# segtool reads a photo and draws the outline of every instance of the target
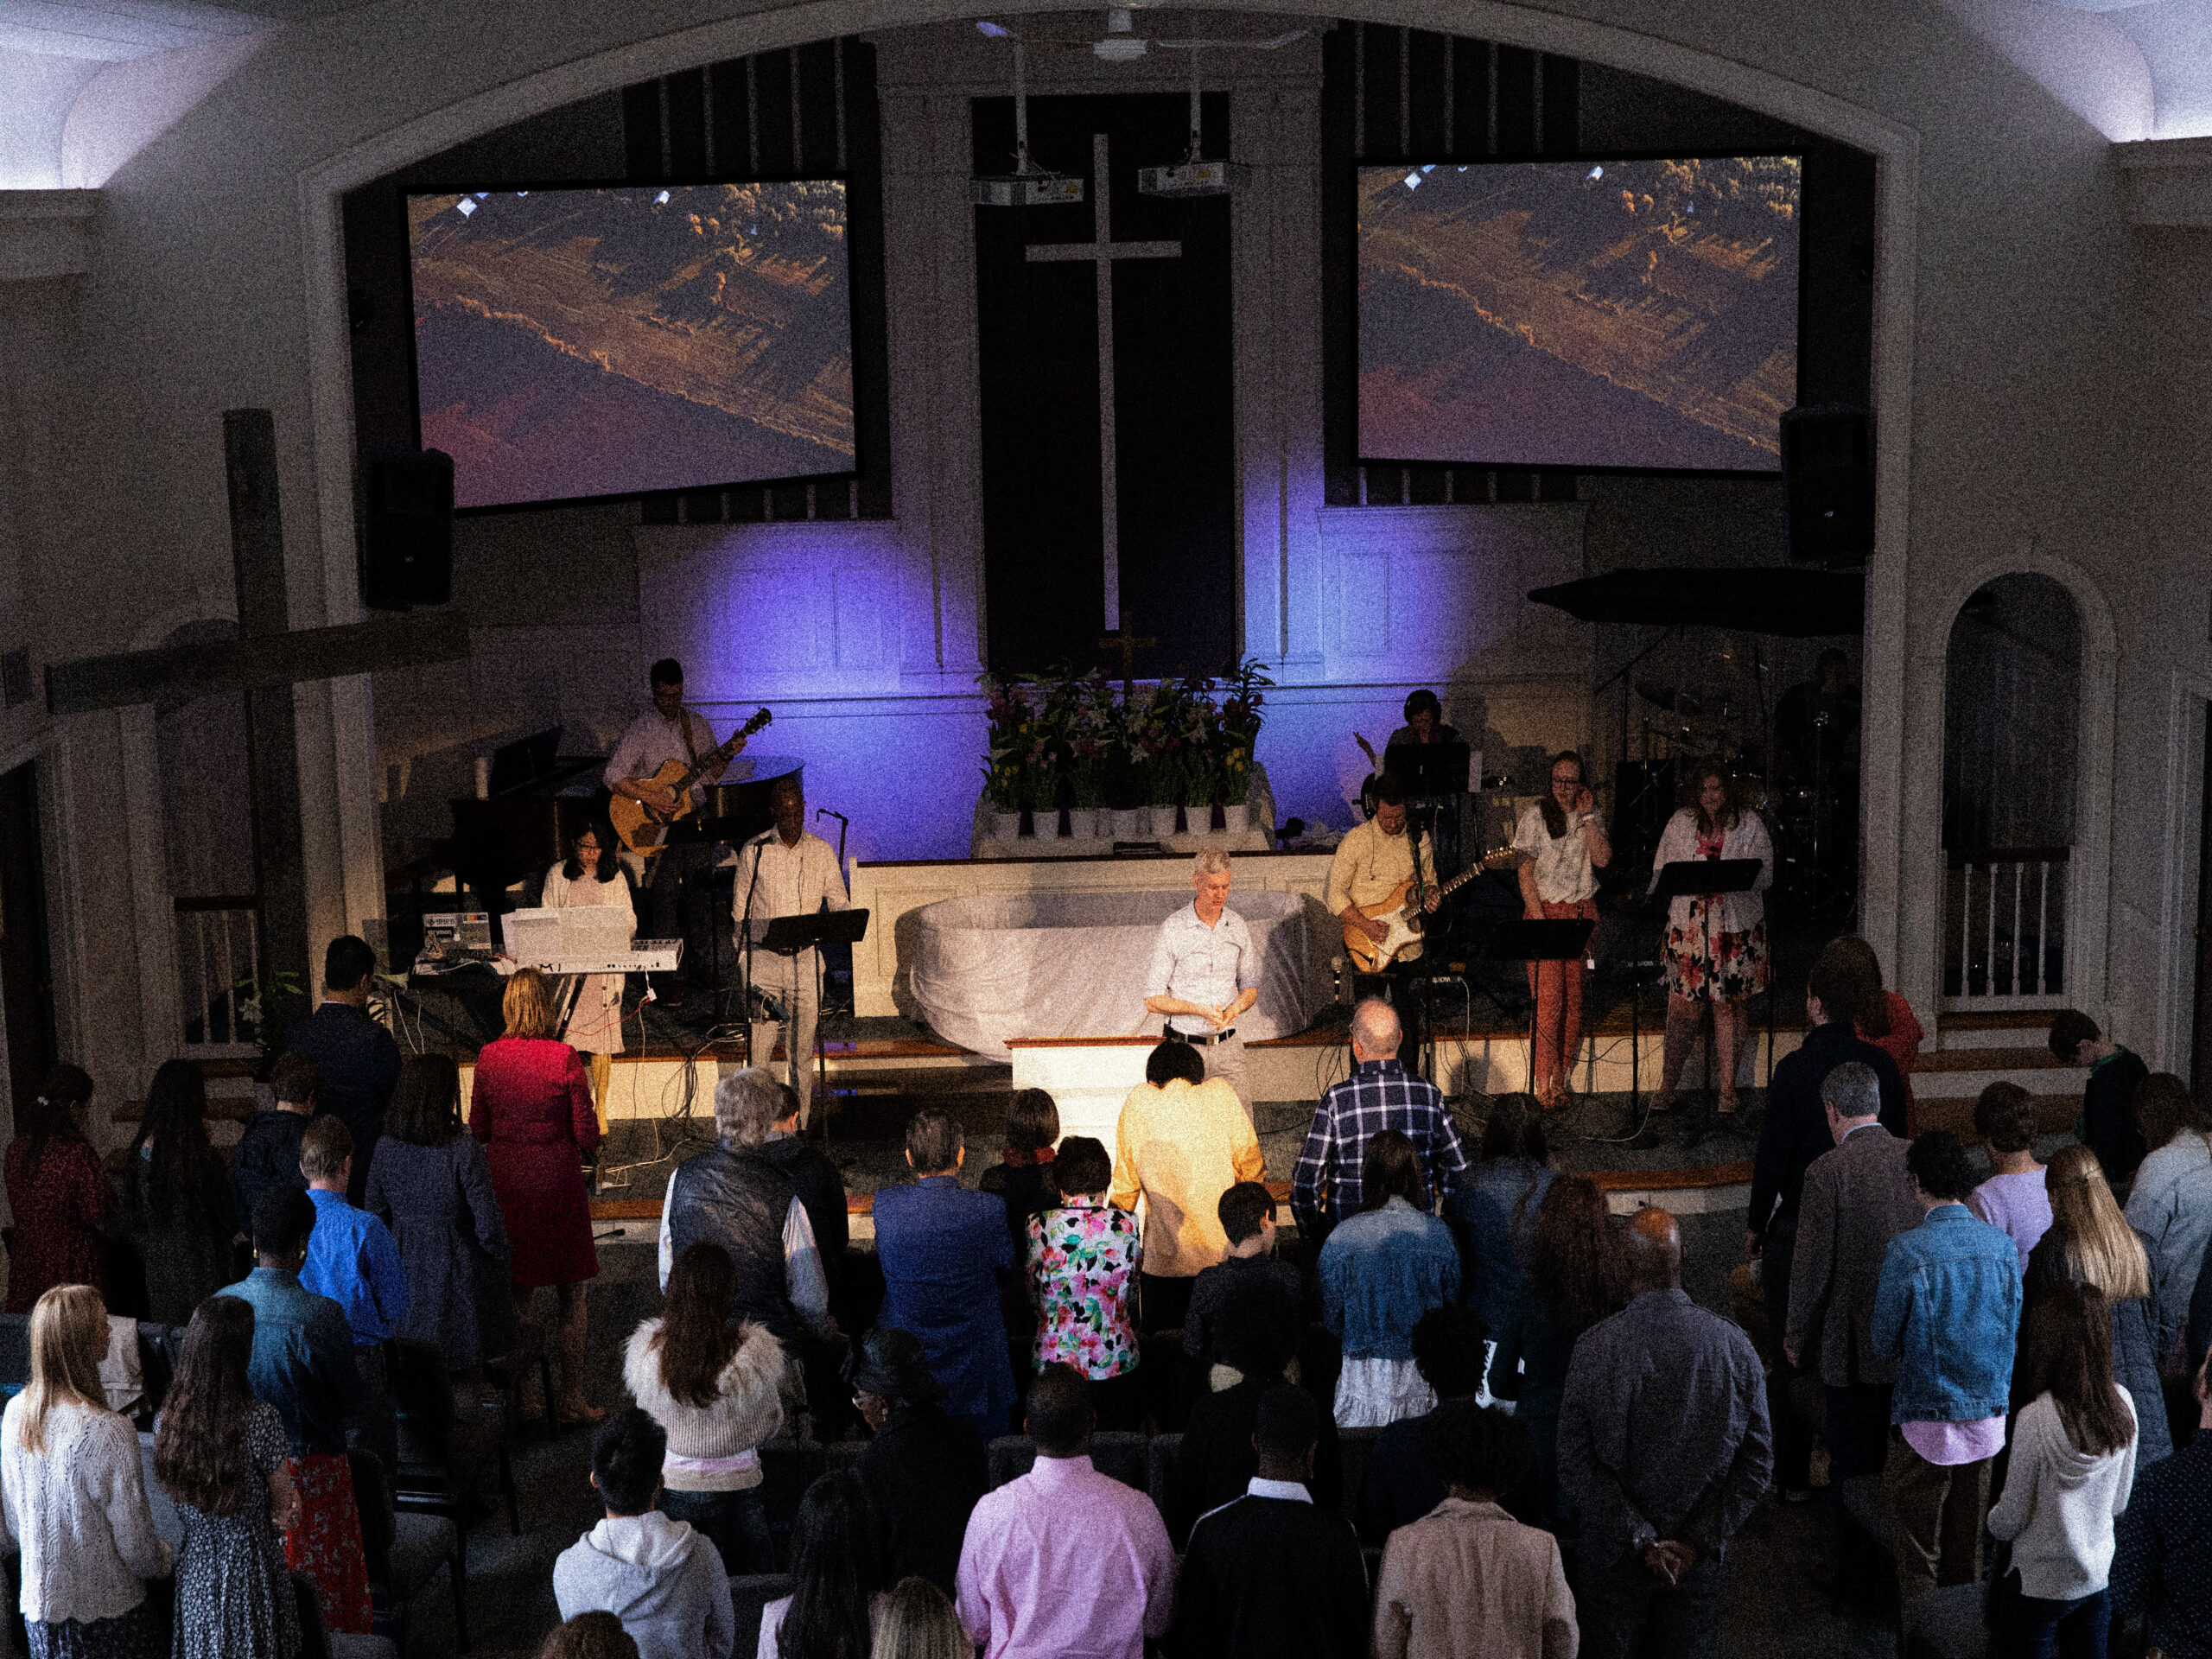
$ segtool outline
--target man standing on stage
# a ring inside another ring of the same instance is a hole
[[[683,671],[677,660],[664,658],[648,671],[653,709],[636,717],[620,740],[606,769],[605,779],[613,792],[664,812],[676,809],[675,796],[653,779],[664,763],[678,760],[687,767],[717,747],[712,728],[704,718],[683,707]],[[717,848],[702,842],[677,842],[647,860],[645,880],[650,896],[649,937],[658,938],[686,938],[682,894],[687,877],[709,870],[716,861]],[[696,981],[706,975],[709,955],[690,941],[685,950],[685,975]],[[718,781],[727,766],[727,759],[703,773],[702,782]],[[671,983],[660,993],[671,1003],[681,1001],[681,988]],[[695,810],[703,801],[703,791],[696,784],[690,792]],[[741,740],[732,754],[745,747]]]
[[[1166,1016],[1165,1039],[1190,1044],[1201,1049],[1207,1078],[1224,1077],[1233,1086],[1249,1119],[1254,1109],[1245,1084],[1243,1046],[1234,1022],[1258,1001],[1259,962],[1246,924],[1225,906],[1231,882],[1230,855],[1216,847],[1198,853],[1193,869],[1194,902],[1173,912],[1160,925],[1146,982],[1146,1009]]]
[[[805,803],[801,783],[795,775],[779,779],[771,797],[775,827],[747,842],[739,853],[734,907],[738,951],[747,981],[751,1063],[772,1074],[771,1058],[779,1025],[786,1039],[787,1077],[800,1102],[799,1127],[804,1132],[810,1113],[813,1086],[811,1058],[818,1016],[818,953],[812,946],[791,953],[769,950],[750,938],[778,917],[812,916],[823,908],[842,912],[849,901],[836,855],[825,841],[805,831]],[[781,1007],[781,1015],[766,1006],[770,998]]]
[[[1327,884],[1326,906],[1347,928],[1379,944],[1389,936],[1387,924],[1363,915],[1362,908],[1385,901],[1402,884],[1414,882],[1406,901],[1408,908],[1433,914],[1439,906],[1433,849],[1428,836],[1408,829],[1408,794],[1402,778],[1387,771],[1380,779],[1376,817],[1347,831],[1332,856]],[[1369,995],[1379,995],[1396,1007],[1404,1027],[1412,1036],[1412,1050],[1417,1063],[1421,1044],[1420,1013],[1412,998],[1396,995],[1402,966],[1421,958],[1424,947],[1418,941],[1406,947],[1378,974],[1362,973],[1355,967],[1351,988],[1355,1003]]]

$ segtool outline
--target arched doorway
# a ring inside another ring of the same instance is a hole
[[[2048,575],[2013,572],[1984,584],[1962,606],[1951,628],[1947,652],[1942,830],[1946,866],[1942,987],[1947,1006],[2056,1007],[2065,997],[2070,868],[2077,836],[2076,806],[2084,632],[2081,610],[2065,585]]]

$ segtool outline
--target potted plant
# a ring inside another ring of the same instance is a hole
[[[1274,683],[1258,658],[1240,661],[1224,685],[1227,695],[1220,707],[1214,772],[1216,799],[1223,807],[1225,830],[1234,835],[1249,830],[1249,796],[1257,739],[1262,722],[1263,691]]]
[[[1011,842],[1019,838],[1021,810],[1026,787],[1023,762],[1027,747],[1028,712],[1018,688],[986,674],[978,679],[987,696],[987,753],[983,769],[985,798],[992,817],[994,839]]]

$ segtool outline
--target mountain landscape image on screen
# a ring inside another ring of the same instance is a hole
[[[1363,168],[1358,175],[1358,426],[1362,457],[1414,462],[1774,471],[1779,467],[1779,416],[1796,402],[1802,167],[1795,156]]]
[[[421,442],[454,456],[457,507],[511,505],[849,473],[855,453],[845,188],[841,181],[417,194],[408,198]]]

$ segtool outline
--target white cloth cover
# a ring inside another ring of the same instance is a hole
[[[1144,982],[1160,923],[1191,899],[1188,888],[1173,891],[1053,892],[963,897],[938,901],[912,912],[918,945],[910,977],[913,995],[931,1028],[946,1040],[992,1058],[1007,1058],[1008,1039],[1158,1034],[1164,1021],[1144,1009]],[[1232,889],[1228,904],[1245,920],[1261,963],[1259,1001],[1236,1024],[1247,1041],[1289,1035],[1306,1028],[1327,996],[1314,964],[1322,959],[1310,918],[1319,907],[1298,893]]]

